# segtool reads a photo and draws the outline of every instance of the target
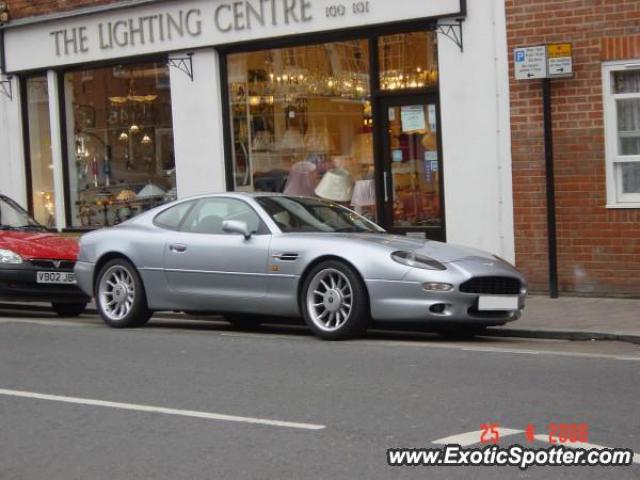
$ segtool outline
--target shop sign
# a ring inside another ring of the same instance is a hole
[[[174,0],[66,18],[54,21],[45,21],[21,25],[7,25],[5,32],[6,68],[11,72],[165,52],[179,51],[283,36],[335,30],[425,18],[460,16],[463,11],[462,0],[402,0],[402,9],[394,2],[387,0]]]

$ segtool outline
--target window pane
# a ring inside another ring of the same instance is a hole
[[[364,40],[358,40],[228,55],[230,108],[233,137],[233,164],[236,190],[283,192],[292,195],[317,195],[352,206],[373,217],[375,210],[375,199],[370,195],[352,196],[356,182],[371,182],[373,175],[372,113],[369,92],[369,76],[368,43]]]
[[[30,152],[29,164],[30,162],[33,209],[34,218],[39,222],[49,227],[55,227],[55,197],[54,190],[50,123],[48,98],[48,87],[46,75],[26,79],[26,90],[28,114],[28,129]]]
[[[227,234],[223,229],[223,222],[227,220],[234,220],[246,222],[250,231],[255,232],[259,231],[261,222],[256,212],[247,204],[241,200],[218,198],[201,200],[191,212],[185,220],[182,230],[191,233],[214,234]]]
[[[175,173],[170,92],[168,68],[163,64],[150,63],[72,72],[65,74],[65,90],[67,121],[67,130],[69,139],[68,153],[70,200],[73,213],[71,222],[75,226],[96,226],[117,224],[141,212],[175,197]]]
[[[183,218],[193,203],[194,202],[185,202],[170,208],[159,214],[155,218],[156,225],[165,228],[173,230],[177,230]]]
[[[617,166],[621,169],[622,177],[622,194],[640,194],[640,163],[627,163]]]
[[[618,149],[620,155],[640,155],[640,98],[632,99],[617,100],[617,109]]]
[[[383,90],[412,89],[438,86],[438,78],[437,37],[434,31],[392,35],[381,37],[379,41],[380,61],[380,85]]]
[[[613,72],[613,93],[617,94],[626,93],[640,93],[640,70],[632,70],[628,71],[617,71]]]

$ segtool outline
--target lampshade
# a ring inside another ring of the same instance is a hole
[[[351,205],[355,207],[361,207],[372,206],[376,204],[375,185],[374,180],[370,179],[368,180],[358,180],[355,184],[351,201]]]
[[[138,192],[137,197],[139,199],[155,197],[164,195],[165,191],[160,187],[152,183],[149,183],[142,189]]]
[[[304,148],[304,139],[298,129],[288,128],[278,144],[279,149],[284,150],[299,150]]]
[[[118,193],[117,197],[116,195],[116,200],[119,201],[127,202],[132,201],[136,199],[136,194],[132,190],[126,189]]]
[[[355,138],[352,145],[352,155],[357,162],[366,165],[372,165],[374,162],[373,139],[372,133],[359,133]]]
[[[315,187],[318,185],[317,172],[316,164],[306,161],[302,161],[294,164],[292,167],[288,177],[284,193],[288,195],[293,195],[308,196],[313,195]]]
[[[317,152],[321,153],[333,151],[333,142],[326,126],[319,129],[313,126],[307,133],[304,138],[304,144],[308,152]]]
[[[254,151],[268,151],[272,149],[273,145],[273,135],[269,131],[265,130],[261,130],[256,133],[253,140],[252,147]]]
[[[354,181],[352,176],[347,170],[340,168],[336,168],[327,172],[323,177],[319,185],[315,190],[315,194],[319,197],[338,202],[348,202],[352,196]]]

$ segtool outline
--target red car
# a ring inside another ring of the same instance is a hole
[[[76,240],[50,233],[15,202],[6,196],[0,195],[0,301],[51,302],[54,311],[61,316],[77,316],[83,313],[90,299],[77,287],[73,270],[79,249]]]

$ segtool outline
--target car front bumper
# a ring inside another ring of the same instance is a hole
[[[91,299],[86,295],[75,285],[41,284],[37,283],[37,271],[73,272],[69,269],[52,269],[36,267],[28,262],[17,265],[4,265],[0,267],[0,300],[8,301],[27,302],[84,303],[88,303]]]
[[[526,292],[526,282],[520,273],[506,265],[492,265],[490,269],[483,263],[476,261],[447,264],[446,271],[430,271],[414,269],[401,281],[374,280],[365,280],[369,292],[372,318],[377,321],[402,322],[426,322],[441,324],[452,324],[461,323],[482,326],[501,325],[519,319],[525,306]],[[459,287],[470,279],[488,276],[506,277],[516,279],[520,282],[521,287],[517,293],[497,294],[465,293]],[[492,297],[517,297],[517,308],[510,310],[479,310],[479,298],[486,295]],[[426,291],[423,284],[432,283],[447,283],[453,287],[451,291]]]

